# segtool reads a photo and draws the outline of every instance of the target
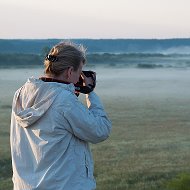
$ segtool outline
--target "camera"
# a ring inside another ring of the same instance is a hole
[[[80,93],[87,94],[93,91],[96,85],[96,77],[95,72],[91,71],[82,71],[85,76],[87,77],[91,77],[93,82],[93,84],[89,84],[88,86],[84,86],[84,81],[82,77],[81,75],[79,79],[79,80],[75,85],[75,93],[78,97]]]

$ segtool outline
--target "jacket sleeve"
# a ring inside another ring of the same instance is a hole
[[[86,95],[86,99],[88,108],[86,107],[76,98],[71,102],[69,103],[69,107],[66,108],[68,109],[64,112],[64,116],[68,123],[66,127],[67,130],[82,140],[93,143],[98,143],[107,139],[110,133],[111,129],[111,123],[106,114],[99,98],[94,92],[92,92],[88,95]]]

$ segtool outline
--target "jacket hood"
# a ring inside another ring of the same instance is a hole
[[[30,126],[43,116],[50,107],[54,101],[56,97],[60,94],[63,89],[68,90],[72,92],[74,92],[75,89],[73,84],[64,84],[52,82],[44,82],[38,79],[33,78],[29,78],[27,82],[16,92],[13,101],[13,113],[19,125],[25,128]]]

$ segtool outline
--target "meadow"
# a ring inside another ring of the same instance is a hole
[[[109,139],[99,144],[91,145],[92,150],[95,162],[95,177],[97,181],[97,190],[166,190],[168,182],[173,179],[179,174],[184,173],[190,173],[190,97],[190,69],[165,69],[161,68],[157,69],[141,69],[133,68],[100,66],[89,68],[97,72],[97,84],[96,91],[99,95],[112,122],[113,126],[112,132]],[[14,92],[20,85],[24,83],[27,77],[32,75],[37,76],[41,73],[41,68],[35,68],[31,69],[1,69],[0,72],[0,172],[0,190],[8,190],[12,189],[11,175],[12,177],[9,141],[9,131],[12,97]],[[84,97],[81,97],[82,101]]]

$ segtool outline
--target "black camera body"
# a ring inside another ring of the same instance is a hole
[[[87,94],[93,91],[96,85],[96,76],[94,72],[92,71],[82,71],[85,76],[87,77],[91,77],[93,81],[93,84],[91,85],[85,86],[83,85],[84,83],[82,76],[80,76],[79,80],[75,85],[75,93],[78,97],[80,93]]]

